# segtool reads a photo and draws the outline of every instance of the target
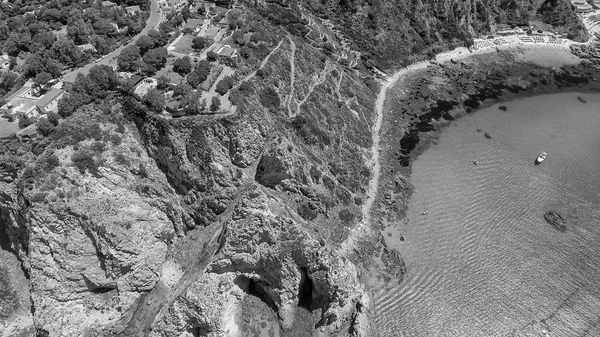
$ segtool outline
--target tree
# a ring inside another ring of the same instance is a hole
[[[63,64],[72,67],[76,66],[82,56],[82,54],[73,41],[69,39],[61,39],[54,44],[50,50],[53,58],[54,58]]]
[[[200,107],[200,94],[195,91],[190,91],[181,99],[180,104],[185,114],[190,115],[196,115],[201,112]]]
[[[120,54],[117,58],[118,66],[122,71],[137,71],[140,66],[140,59],[141,55],[138,47],[134,45],[130,45],[122,50]]]
[[[196,71],[195,71],[188,74],[186,79],[188,84],[193,88],[195,89],[196,88],[204,81]]]
[[[178,85],[173,89],[173,96],[176,97],[181,96],[185,97],[190,91],[191,93],[193,89],[189,84],[185,83],[182,83]]]
[[[148,33],[148,36],[153,39],[155,44],[154,46],[156,47],[160,46],[164,46],[168,43],[169,37],[170,36],[166,33],[162,33],[158,31],[154,30],[150,30]]]
[[[154,70],[155,72],[163,68],[166,63],[168,54],[167,49],[163,47],[158,47],[160,48],[155,48],[148,51],[143,57],[144,63],[150,67],[150,71]]]
[[[34,120],[29,118],[26,116],[22,116],[19,120],[18,125],[20,129],[25,128],[33,124],[34,122]]]
[[[213,96],[211,101],[210,110],[210,111],[214,113],[217,112],[220,108],[221,103],[220,99],[216,96]]]
[[[157,89],[161,90],[165,90],[166,89],[170,86],[170,80],[166,77],[163,75],[157,79]]]
[[[234,79],[230,76],[225,76],[216,86],[215,91],[221,95],[225,95],[226,94],[228,90],[232,88],[234,84]]]
[[[86,80],[85,87],[89,96],[93,98],[105,98],[109,93],[118,89],[119,83],[119,79],[115,71],[110,66],[104,65],[93,65],[85,79]],[[77,82],[73,85],[77,85]]]
[[[184,76],[190,73],[192,69],[192,66],[190,58],[186,55],[185,57],[177,59],[173,64],[173,70],[181,76]]]
[[[192,41],[192,48],[196,50],[200,50],[204,49],[207,43],[205,39],[201,37],[195,37]]]
[[[46,72],[41,72],[36,75],[34,79],[34,83],[38,85],[44,85],[53,78],[52,75]]]
[[[149,90],[143,98],[144,103],[150,107],[152,111],[159,113],[162,112],[165,106],[165,96],[163,92],[154,88]]]
[[[33,77],[40,73],[45,72],[50,74],[54,77],[58,77],[61,73],[59,65],[57,61],[45,53],[39,53],[39,52],[31,55],[27,60],[24,65],[24,70],[25,76],[29,77]]]
[[[214,52],[215,51],[212,51],[212,50],[207,53],[207,59],[212,62],[217,60],[218,56],[219,55]]]
[[[50,110],[47,114],[47,118],[50,123],[55,126],[58,126],[59,122],[59,118],[57,114],[51,111]]]
[[[245,43],[244,34],[241,30],[237,30],[232,34],[232,38],[236,44],[243,46]]]
[[[69,96],[65,96],[58,100],[57,107],[57,111],[59,115],[63,118],[66,118],[73,114],[73,113],[77,108],[77,103],[74,99]]]
[[[56,127],[49,121],[45,118],[41,118],[36,124],[37,130],[41,135],[46,137],[53,133],[55,131]]]
[[[155,40],[147,35],[142,35],[136,42],[136,44],[140,51],[141,55],[144,55],[146,52],[155,47]]]

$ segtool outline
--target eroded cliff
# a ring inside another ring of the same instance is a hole
[[[138,336],[239,336],[248,328],[247,298],[253,297],[277,318],[273,326],[265,323],[261,331],[283,336],[305,331],[319,335],[369,335],[368,310],[370,297],[360,280],[374,255],[400,280],[404,269],[399,254],[382,246],[380,237],[345,245],[344,254],[338,249],[363,217],[362,210],[372,169],[372,133],[375,101],[379,88],[368,67],[393,68],[430,52],[462,43],[478,32],[488,31],[494,22],[522,23],[534,9],[514,2],[359,2],[277,2],[249,3],[243,19],[252,23],[251,32],[260,36],[248,43],[236,66],[236,84],[229,96],[238,111],[224,115],[169,118],[155,113],[114,88],[107,97],[78,109],[75,114],[62,121],[53,136],[28,142],[6,141],[1,164],[0,231],[9,239],[0,243],[15,252],[28,276],[34,329],[42,336],[105,335]],[[397,180],[396,189],[406,189],[406,181]]]

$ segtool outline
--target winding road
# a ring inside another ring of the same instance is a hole
[[[146,22],[146,25],[142,31],[131,39],[127,45],[121,46],[110,53],[102,57],[101,61],[89,63],[83,67],[74,70],[62,76],[64,81],[72,83],[74,82],[78,73],[87,74],[94,65],[110,65],[108,66],[116,65],[116,58],[124,48],[134,43],[143,35],[147,34],[152,29],[156,29],[161,21],[160,8],[159,10],[158,0],[150,0],[150,8],[151,10],[150,15]]]

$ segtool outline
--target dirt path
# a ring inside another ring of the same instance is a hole
[[[382,149],[380,133],[383,121],[384,105],[388,89],[395,85],[395,84],[409,73],[418,71],[426,68],[433,63],[427,61],[422,61],[410,65],[396,72],[381,83],[381,88],[375,103],[375,120],[372,129],[372,147],[371,151],[372,155],[367,164],[371,169],[371,173],[365,201],[362,208],[363,219],[359,224],[352,229],[350,234],[346,240],[340,245],[340,251],[347,256],[353,252],[360,240],[372,235],[377,235],[377,232],[373,230],[371,215],[372,209],[378,193],[379,182],[381,174],[381,162],[380,158]],[[538,49],[542,51],[558,47],[538,46],[524,47],[519,43],[512,43],[498,48],[490,48],[482,49],[472,52],[465,48],[458,48],[452,51],[442,53],[436,56],[436,64],[442,64],[451,61],[461,60],[471,56],[495,52],[499,49],[504,50],[518,50],[515,48],[521,48]]]
[[[296,45],[290,36],[289,38],[291,45],[290,65],[291,69],[290,80],[290,93],[288,97],[287,102],[288,116],[292,116],[291,105],[293,100],[294,90],[295,89],[294,85],[295,81],[295,59]]]
[[[258,69],[262,69],[266,64],[269,60],[272,55],[280,48],[284,40],[283,38],[274,49],[262,60],[260,65]],[[238,88],[240,84],[244,82],[248,81],[253,78],[256,74],[256,71],[254,71],[249,74],[233,88]]]

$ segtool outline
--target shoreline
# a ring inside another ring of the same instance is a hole
[[[439,135],[449,125],[459,118],[480,109],[503,102],[538,95],[569,91],[574,92],[600,92],[600,83],[588,80],[600,76],[600,71],[589,66],[571,52],[570,46],[564,45],[553,46],[517,44],[468,52],[448,52],[438,55],[434,62],[422,61],[397,71],[383,83],[375,105],[377,117],[373,126],[373,143],[370,164],[372,175],[367,192],[368,199],[363,206],[363,221],[353,228],[348,238],[340,247],[341,252],[353,260],[372,262],[363,271],[362,281],[371,289],[385,287],[391,281],[401,283],[406,268],[398,252],[387,248],[382,230],[403,220],[413,188],[410,182],[411,164]],[[465,83],[458,81],[454,82],[453,78],[463,79]]]
[[[391,76],[387,76],[382,83],[375,105],[376,115],[372,130],[372,156],[367,164],[371,169],[371,178],[367,190],[366,199],[362,207],[363,220],[351,230],[350,236],[340,245],[340,250],[344,255],[349,256],[356,254],[356,247],[364,240],[378,234],[373,230],[372,221],[373,205],[381,198],[380,179],[382,168],[382,162],[381,158],[384,151],[381,145],[382,127],[385,122],[389,123],[389,112],[388,91],[392,91],[403,81],[410,80],[411,76],[427,70],[430,66],[442,66],[448,63],[455,64],[463,64],[463,60],[469,60],[476,57],[506,52],[516,55],[522,54],[530,62],[541,55],[535,55],[534,51],[550,51],[561,52],[562,59],[558,59],[559,63],[547,65],[548,60],[539,66],[555,66],[571,64],[579,64],[581,60],[570,52],[570,44],[551,45],[546,43],[542,44],[525,44],[521,42],[512,42],[503,45],[478,49],[473,51],[463,47],[437,54],[434,60],[426,60],[417,62],[398,70]]]

